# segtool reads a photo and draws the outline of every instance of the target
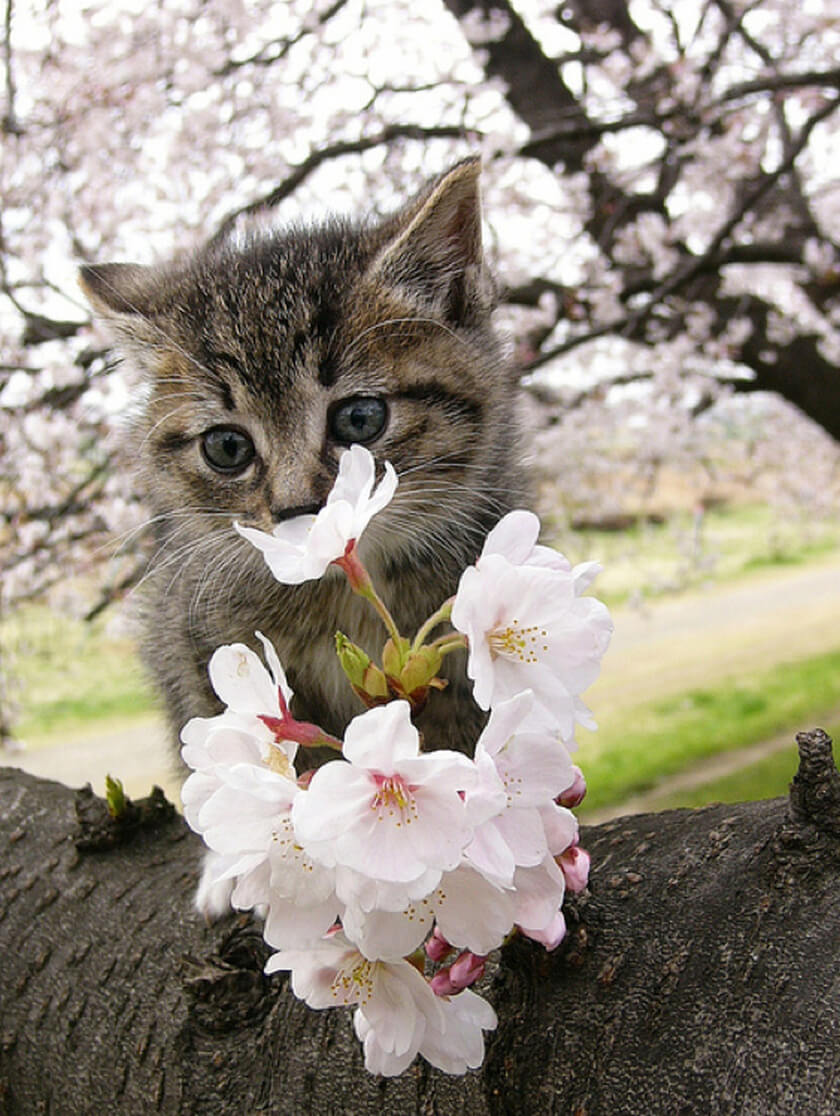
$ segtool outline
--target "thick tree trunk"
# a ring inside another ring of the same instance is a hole
[[[285,979],[261,974],[266,952],[259,930],[244,916],[207,926],[190,909],[200,852],[197,841],[162,798],[149,800],[120,827],[110,822],[101,800],[10,770],[0,773],[0,952],[0,1113],[21,1113],[417,1113],[700,1114],[836,1114],[840,1109],[840,778],[832,764],[830,740],[819,730],[799,736],[802,761],[789,799],[627,818],[583,831],[583,842],[594,854],[590,891],[566,907],[570,933],[553,955],[522,939],[507,946],[485,989],[500,1017],[482,1071],[450,1079],[419,1062],[396,1080],[367,1075],[347,1011],[313,1012],[293,999]]]

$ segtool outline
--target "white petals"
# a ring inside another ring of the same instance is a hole
[[[419,739],[406,702],[394,702],[362,713],[348,727],[343,755],[351,762],[326,764],[314,774],[307,792],[299,796],[292,811],[298,839],[314,858],[329,866],[342,866],[384,882],[409,883],[430,869],[443,871],[455,868],[472,831],[461,794],[473,783],[472,764],[459,753],[440,751],[426,755],[419,754]]]
[[[434,1066],[449,1074],[462,1074],[481,1065],[484,1057],[484,1030],[493,1030],[497,1025],[496,1013],[488,1002],[468,988],[455,996],[442,1001],[443,1013],[443,1027],[428,1026],[419,1047],[420,1054]]]
[[[342,1005],[358,1005],[354,1025],[365,1048],[366,1066],[370,1071],[391,1075],[401,1072],[415,1058],[429,1024],[441,1031],[445,1027],[443,1007],[426,982],[413,966],[405,960],[387,961],[370,961],[351,945],[343,934],[336,933],[305,951],[287,951],[274,954],[266,964],[266,972],[290,969],[293,992],[311,1007],[319,1009]]]
[[[392,465],[386,461],[383,477],[374,490],[375,462],[369,451],[361,445],[352,445],[341,457],[337,479],[324,505],[316,515],[308,514],[281,521],[268,533],[236,523],[235,528],[239,534],[263,553],[266,562],[274,577],[283,584],[297,584],[322,577],[329,565],[344,555],[348,544],[359,539],[373,516],[387,506],[396,491],[398,480]]]
[[[599,570],[593,562],[573,569],[562,555],[535,544],[538,520],[528,512],[511,512],[491,532],[476,564],[463,572],[452,609],[452,624],[469,638],[468,674],[473,681],[475,701],[486,710],[530,688],[546,716],[551,716],[566,744],[573,744],[575,722],[586,721],[588,712],[578,697],[596,678],[612,632],[612,620],[601,601],[580,595]]]

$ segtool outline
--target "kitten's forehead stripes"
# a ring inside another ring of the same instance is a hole
[[[481,401],[465,394],[456,393],[440,383],[431,382],[404,387],[397,394],[402,397],[428,405],[438,406],[446,409],[451,417],[457,417],[478,424],[482,421],[484,409]]]
[[[236,405],[233,392],[227,379],[221,374],[220,366],[229,369],[234,378],[242,378],[242,367],[237,358],[228,353],[215,351],[211,348],[205,348],[204,363],[208,369],[212,385],[218,389],[222,404],[225,409],[232,412],[236,409]]]
[[[277,396],[287,391],[302,372],[316,373],[323,386],[331,386],[339,372],[335,361],[337,333],[346,317],[348,296],[370,258],[358,230],[347,222],[333,221],[326,225],[257,237],[245,244],[217,245],[198,261],[197,270],[202,281],[193,286],[192,317],[205,320],[211,343],[224,347],[224,337],[230,338],[240,354],[236,378],[254,399],[264,399],[266,390]]]

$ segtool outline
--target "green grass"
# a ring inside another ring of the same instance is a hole
[[[706,757],[745,748],[783,733],[810,728],[840,708],[840,650],[796,662],[781,664],[769,670],[739,678],[737,682],[689,692],[601,718],[598,734],[581,733],[581,748],[577,758],[587,775],[588,792],[584,807],[589,811],[620,803],[629,796],[653,788],[661,778],[687,770]]]
[[[710,780],[693,789],[657,796],[653,809],[658,810],[681,807],[697,807],[713,802],[727,803],[772,798],[787,795],[791,781],[798,767],[798,755],[796,745],[792,742],[790,746],[775,752],[729,775]],[[801,727],[823,727],[835,742],[840,742],[840,720],[831,723]]]
[[[563,526],[546,514],[546,540],[564,551],[573,562],[596,559],[605,567],[596,584],[597,595],[613,606],[636,596],[655,597],[706,584],[740,578],[763,570],[803,564],[840,548],[840,519],[817,521],[782,520],[777,512],[765,504],[737,504],[708,510],[699,537],[695,540],[691,512],[676,513],[663,523],[642,522],[622,531],[576,530]]]
[[[22,608],[2,623],[0,634],[12,703],[20,712],[13,725],[16,736],[34,746],[49,742],[58,728],[65,737],[94,725],[101,727],[147,713],[154,708],[152,693],[145,683],[131,639],[127,636],[109,634],[104,620],[89,624],[58,614],[45,606],[33,605]]]

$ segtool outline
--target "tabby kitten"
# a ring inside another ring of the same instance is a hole
[[[274,582],[260,554],[232,530],[233,520],[268,531],[282,519],[319,509],[332,486],[342,450],[355,442],[368,446],[379,464],[391,460],[401,479],[395,500],[372,521],[360,543],[361,554],[403,633],[410,634],[456,587],[460,571],[476,557],[486,533],[506,511],[522,502],[522,481],[516,457],[514,378],[490,323],[495,291],[482,256],[477,160],[468,160],[442,175],[392,217],[374,225],[335,219],[318,226],[232,235],[158,268],[116,263],[82,267],[81,283],[93,307],[110,325],[125,357],[141,367],[147,388],[135,451],[157,541],[144,608],[143,656],[164,697],[175,738],[188,718],[221,710],[207,678],[207,663],[216,646],[240,640],[259,650],[253,632],[259,628],[274,642],[296,694],[293,710],[337,735],[362,707],[338,667],[333,640],[338,628],[377,658],[385,635],[379,621],[333,569],[320,581],[287,588]],[[483,716],[473,703],[461,653],[449,657],[450,684],[417,718],[428,746],[471,750]]]

